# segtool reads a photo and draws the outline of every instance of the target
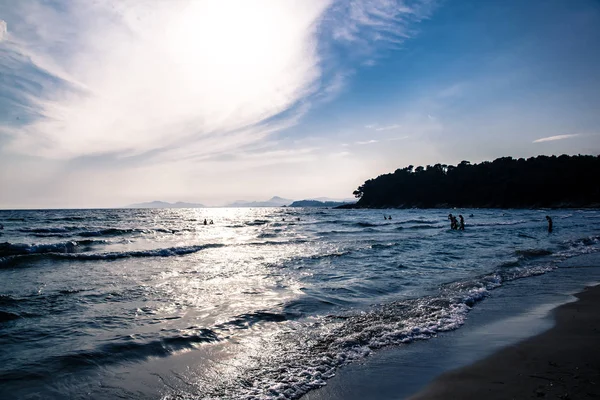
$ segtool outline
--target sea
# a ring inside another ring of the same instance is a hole
[[[549,279],[569,258],[600,251],[600,210],[521,210],[465,209],[357,210],[284,208],[260,208],[33,210],[0,211],[0,356],[0,399],[296,399],[321,386],[347,365],[364,362],[381,349],[409,347],[413,342],[434,341],[441,334],[462,328],[471,311],[503,285],[543,275]],[[464,215],[465,231],[450,230],[449,213]],[[554,231],[548,232],[546,214],[554,220]]]

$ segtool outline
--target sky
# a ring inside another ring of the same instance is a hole
[[[276,195],[292,199],[321,197],[348,198],[363,181],[408,165],[455,164],[464,160],[479,162],[505,156],[520,157],[568,154],[600,154],[600,2],[594,0],[177,0],[0,0],[0,208],[116,207],[152,200],[197,202],[214,206],[238,200],[264,200]]]

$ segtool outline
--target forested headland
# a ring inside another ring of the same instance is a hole
[[[562,207],[600,207],[600,156],[579,155],[575,156],[562,155],[558,156],[539,156],[526,159],[507,157],[499,158],[491,162],[487,161],[475,165],[465,160],[455,166],[439,164],[415,167],[411,165],[366,181],[353,194],[360,200],[354,205],[342,206],[346,208],[384,208],[388,207],[403,208],[466,207],[503,208]]]

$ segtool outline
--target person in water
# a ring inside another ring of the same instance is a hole
[[[387,220],[387,216],[385,214],[384,216],[384,220]]]
[[[548,223],[548,232],[552,232],[553,228],[553,222],[550,216],[546,215],[548,216],[545,217]]]
[[[464,219],[462,215],[459,215],[460,223],[459,230],[464,230],[465,226]]]
[[[454,230],[458,229],[458,222],[456,218],[456,217],[451,214],[449,214],[448,219],[450,220],[451,224],[451,229]]]
[[[388,216],[388,220],[392,220],[392,216],[390,216],[392,215]]]
[[[207,219],[204,219],[203,224],[206,225],[208,224]]]
[[[213,225],[211,224],[214,224],[213,220],[211,219],[209,223],[209,224]]]

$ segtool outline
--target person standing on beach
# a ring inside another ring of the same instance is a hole
[[[549,233],[553,231],[553,222],[550,216],[546,215],[548,216],[545,217],[548,222],[548,231]]]

